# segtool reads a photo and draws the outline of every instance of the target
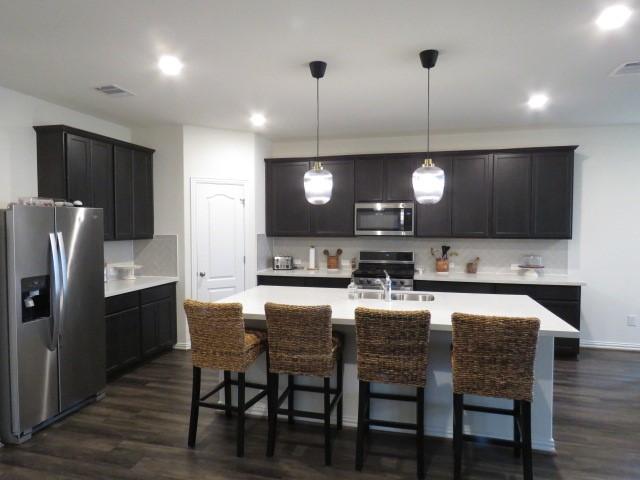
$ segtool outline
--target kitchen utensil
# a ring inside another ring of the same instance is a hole
[[[466,263],[466,273],[473,274],[477,274],[478,264],[481,258],[477,257],[476,258],[476,259],[471,262]]]
[[[337,249],[336,255],[330,255],[329,250],[325,249],[323,252],[327,259],[327,270],[332,270],[337,271],[340,267],[340,256],[342,253],[342,249]]]

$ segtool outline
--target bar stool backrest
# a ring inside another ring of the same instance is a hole
[[[425,310],[415,311],[392,311],[358,307],[355,312],[358,373],[358,378],[363,381],[396,384],[419,387],[425,387],[426,381],[430,319],[430,312]]]
[[[270,365],[270,373],[284,373],[296,375],[330,376],[333,368],[332,327],[331,319],[332,311],[330,306],[302,306],[265,303],[265,311],[267,323]]]
[[[452,371],[453,375],[453,389],[455,394],[470,394],[516,400],[533,401],[534,364],[540,321],[536,318],[498,317],[458,313],[454,313],[452,317],[453,333]]]
[[[194,366],[205,368],[212,368],[235,371],[240,371],[244,369],[245,330],[241,303],[209,303],[190,300],[185,300],[184,307],[187,317],[191,341],[192,362]]]

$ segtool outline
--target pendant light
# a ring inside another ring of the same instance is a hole
[[[316,79],[316,158],[312,168],[304,174],[304,187],[306,200],[311,204],[316,205],[322,205],[330,202],[333,186],[333,180],[331,172],[324,169],[322,164],[319,160],[319,79],[323,77],[325,73],[327,64],[322,61],[314,61],[309,63],[309,65],[312,77]]]
[[[435,66],[438,56],[438,50],[425,50],[420,53],[420,59],[423,67],[427,69],[427,153],[422,165],[414,171],[412,178],[414,193],[417,202],[421,204],[436,204],[442,199],[445,183],[445,175],[443,170],[435,165],[430,155],[430,69]]]

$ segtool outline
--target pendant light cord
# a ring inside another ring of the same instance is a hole
[[[317,113],[316,118],[317,122],[316,123],[316,162],[319,162],[319,78],[317,78],[316,93],[316,109]]]
[[[427,158],[430,154],[430,69],[431,68],[427,69],[428,74],[427,79]]]

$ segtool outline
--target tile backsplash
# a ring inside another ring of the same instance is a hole
[[[307,263],[309,246],[315,245],[317,253],[317,260],[321,267],[326,266],[326,258],[322,252],[327,248],[333,255],[338,247],[343,250],[342,259],[347,260],[358,256],[359,250],[409,250],[415,253],[416,267],[422,267],[426,272],[435,270],[434,260],[430,253],[430,247],[440,250],[441,245],[450,245],[452,252],[457,252],[458,256],[451,257],[452,271],[464,271],[466,263],[480,256],[479,272],[492,273],[509,272],[511,264],[519,264],[523,255],[533,254],[542,255],[546,273],[554,274],[566,274],[568,270],[568,240],[480,239],[376,238],[363,237],[351,238],[308,238],[274,237],[268,239],[270,255],[291,255],[302,260],[303,264]]]
[[[136,274],[143,276],[178,276],[178,264],[177,235],[157,235],[152,239],[135,240],[133,243],[134,257],[135,263],[143,267]]]
[[[143,276],[178,276],[178,248],[176,235],[157,235],[149,239],[104,242],[104,263],[119,263],[136,264],[143,267],[136,271],[136,275]]]

